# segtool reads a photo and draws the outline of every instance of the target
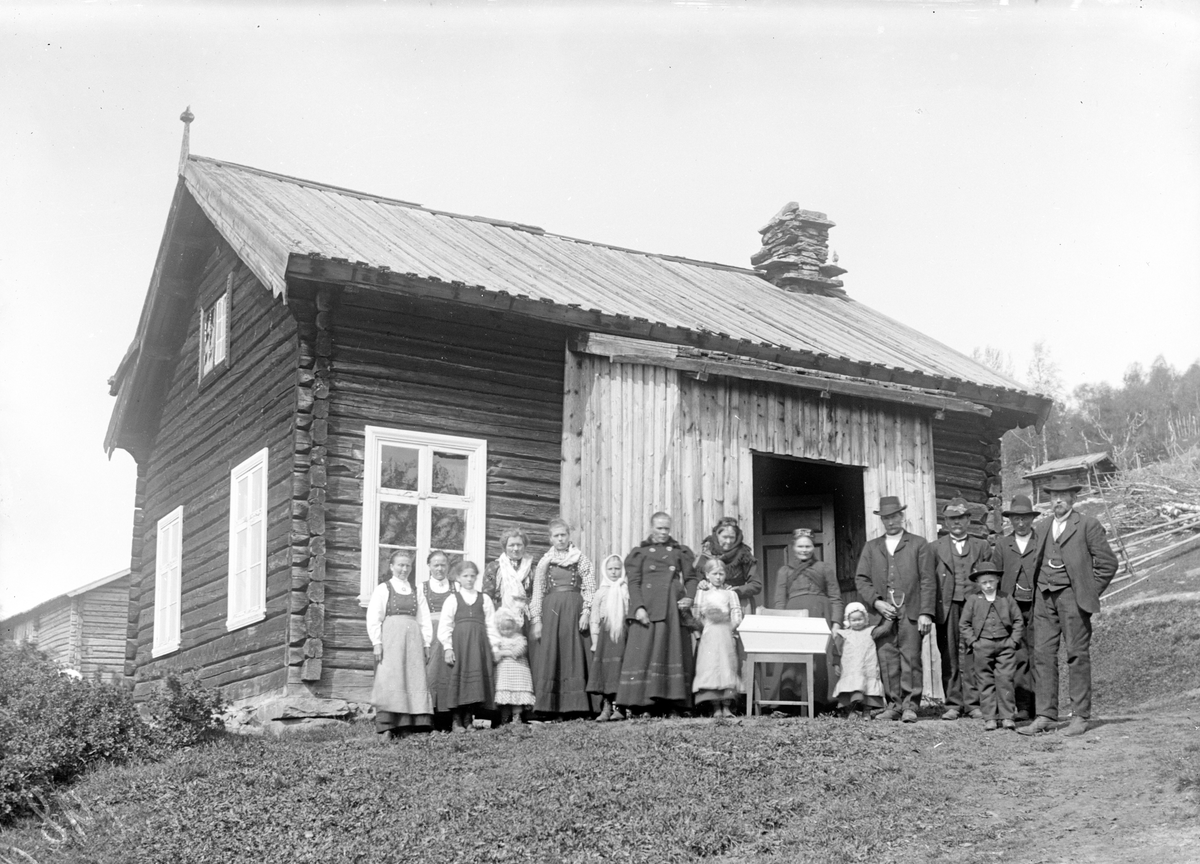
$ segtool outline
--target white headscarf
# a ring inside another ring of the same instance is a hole
[[[845,628],[850,629],[850,623],[849,619],[852,612],[857,611],[862,612],[866,616],[868,615],[865,605],[860,602],[855,601],[850,603],[845,607],[843,625]]]
[[[601,610],[610,638],[618,643],[624,633],[628,608],[628,596],[627,579],[624,569],[623,560],[620,555],[611,554],[605,558],[601,569],[603,574],[600,589],[603,593],[603,605]],[[615,558],[621,567],[620,577],[614,581],[608,577],[607,564]]]

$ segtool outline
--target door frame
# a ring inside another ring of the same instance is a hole
[[[826,554],[832,554],[836,560],[836,525],[834,505],[834,496],[828,494],[810,495],[797,495],[763,497],[754,501],[753,514],[753,547],[760,564],[763,586],[762,605],[772,609],[774,590],[775,573],[767,564],[767,548],[778,548],[778,539],[786,536],[784,564],[791,564],[791,532],[784,534],[776,533],[766,534],[763,529],[763,513],[768,510],[794,508],[820,508],[822,512],[821,521],[823,526],[829,526],[820,532],[814,532],[814,538],[819,537],[819,555],[817,560],[825,560]]]

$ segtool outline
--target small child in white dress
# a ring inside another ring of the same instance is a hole
[[[845,608],[843,628],[834,638],[841,651],[841,664],[833,669],[839,676],[835,692],[838,704],[848,716],[871,717],[871,709],[882,708],[885,703],[877,652],[876,639],[886,634],[892,623],[886,620],[875,628],[869,628],[866,607],[860,602],[851,602]]]
[[[531,673],[527,657],[527,640],[521,633],[522,616],[514,609],[502,606],[494,613],[498,636],[492,646],[495,660],[495,692],[494,701],[499,713],[499,723],[503,725],[514,720],[524,723],[524,712],[527,706],[533,706],[535,702]]]
[[[703,576],[709,588],[697,591],[691,614],[704,626],[697,649],[693,690],[696,704],[707,701],[714,702],[712,717],[731,717],[730,703],[737,697],[739,681],[739,665],[734,633],[743,616],[740,598],[733,590],[724,587],[726,574],[723,562],[718,558],[710,558],[705,563]]]

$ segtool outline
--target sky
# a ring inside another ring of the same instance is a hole
[[[1007,353],[1022,378],[1034,341],[1044,340],[1068,390],[1084,382],[1118,382],[1128,365],[1161,357],[1181,370],[1200,358],[1200,3],[847,0],[839,3],[517,3],[11,3],[0,5],[0,455],[0,618],[128,566],[136,465],[122,450],[108,458],[101,447],[113,403],[106,384],[134,335],[175,185],[184,106],[193,109],[191,152],[457,212],[535,224],[548,231],[639,249],[745,266],[759,244],[758,230],[789,200],[828,214],[849,295],[964,352],[990,344]]]

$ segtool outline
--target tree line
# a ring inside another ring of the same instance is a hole
[[[1181,372],[1158,356],[1148,369],[1136,362],[1128,367],[1120,384],[1082,384],[1069,393],[1065,390],[1058,366],[1044,342],[1034,342],[1031,359],[1023,377],[1015,374],[1011,356],[992,346],[974,349],[973,358],[1004,374],[1022,380],[1031,389],[1055,400],[1049,418],[1040,432],[1032,427],[1008,431],[1002,440],[1006,480],[1018,480],[1023,473],[1051,460],[1106,450],[1121,470],[1174,457],[1200,442],[1200,359]]]

